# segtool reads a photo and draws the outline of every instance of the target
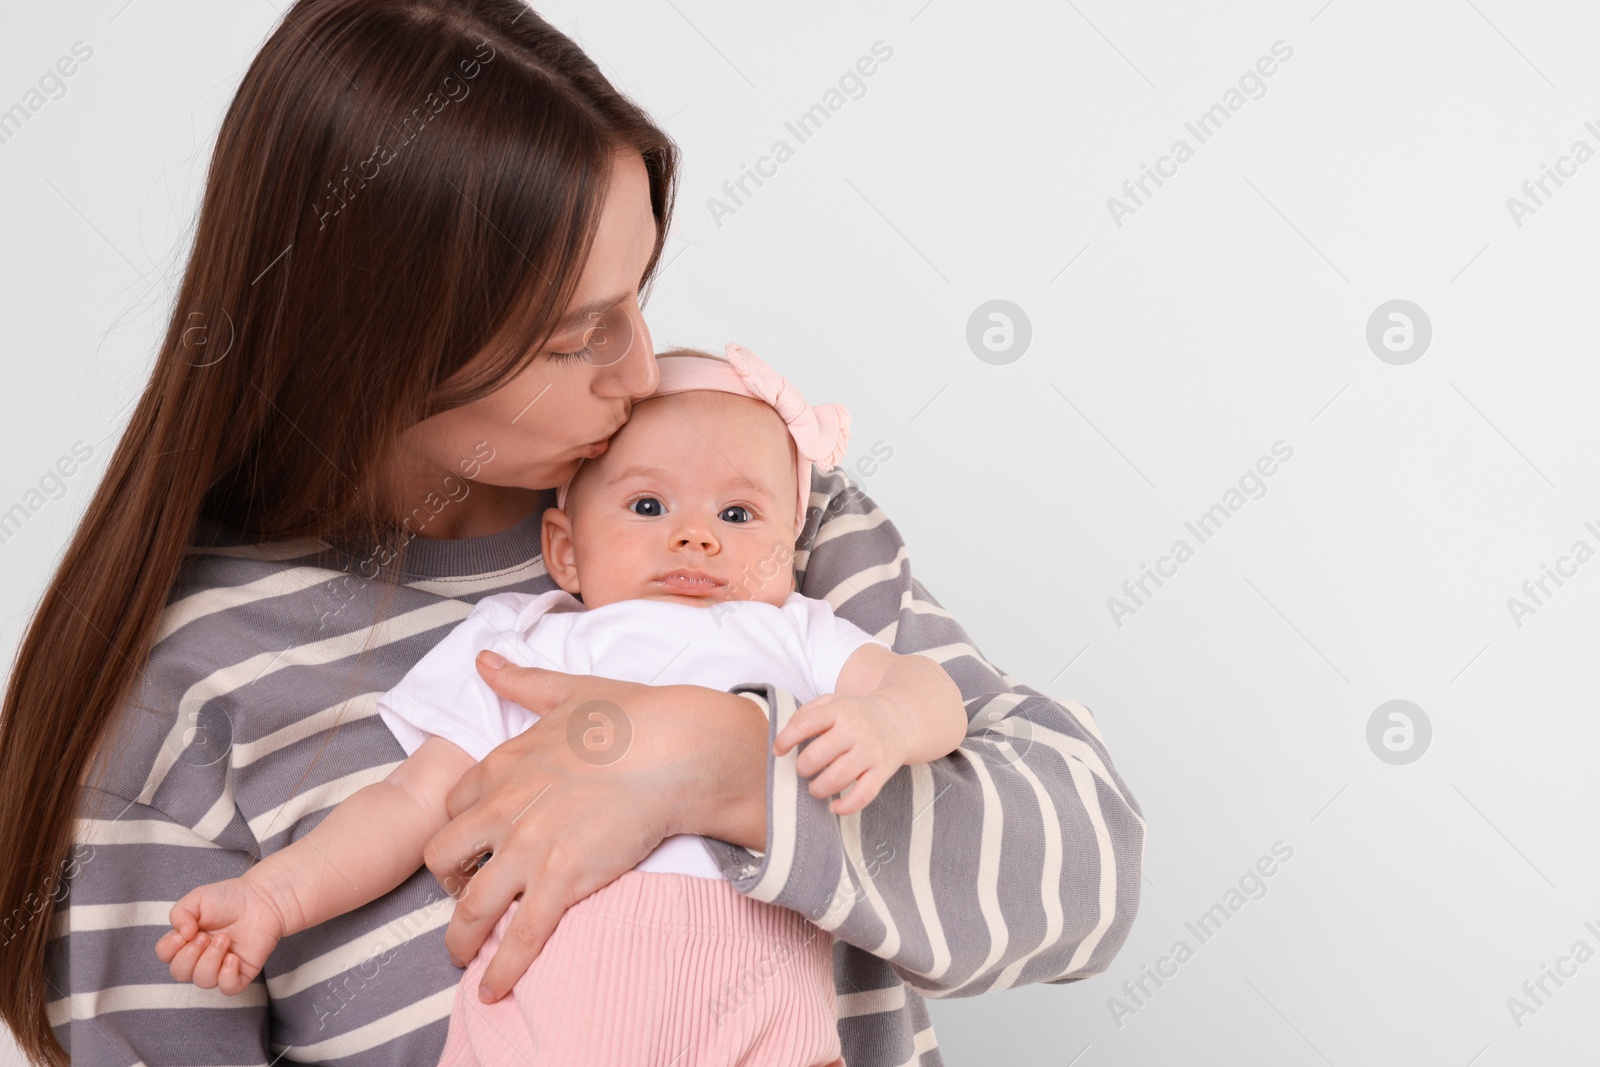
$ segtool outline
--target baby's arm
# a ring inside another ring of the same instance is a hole
[[[939,664],[924,654],[899,655],[878,643],[864,643],[852,653],[841,670],[834,692],[802,705],[777,737],[775,751],[780,756],[807,737],[816,737],[798,757],[797,771],[803,778],[816,774],[809,789],[814,797],[830,796],[849,785],[849,793],[830,804],[830,812],[846,814],[861,810],[876,796],[883,782],[906,764],[930,762],[958,749],[969,725],[959,687]]]
[[[174,929],[157,942],[156,953],[175,979],[237,995],[251,983],[280,939],[375,900],[402,883],[422,865],[425,842],[449,821],[444,798],[473,762],[472,757],[450,741],[431,736],[382,781],[363,787],[335,807],[308,835],[256,864],[241,877],[199,887],[174,904],[169,917]]]
[[[900,711],[896,720],[909,741],[905,764],[930,762],[955,750],[965,736],[968,721],[960,689],[941,665],[923,654],[897,654],[880,644],[868,643],[859,647],[845,663],[835,689],[835,695],[875,697]]]

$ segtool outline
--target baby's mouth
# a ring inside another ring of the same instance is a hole
[[[657,579],[657,583],[670,591],[686,595],[706,597],[715,595],[721,588],[723,583],[701,572],[689,570],[676,570]]]

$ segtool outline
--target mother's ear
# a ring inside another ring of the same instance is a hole
[[[581,593],[570,517],[560,509],[552,507],[543,512],[541,523],[541,541],[543,556],[548,572],[560,588],[573,595]]]

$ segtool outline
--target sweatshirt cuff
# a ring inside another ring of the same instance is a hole
[[[793,694],[768,683],[745,683],[728,690],[759,705],[768,721],[766,792],[767,834],[764,850],[758,851],[710,838],[702,839],[726,879],[741,893],[762,902],[778,902],[789,886],[797,884],[805,872],[805,862],[816,842],[833,832],[827,798],[811,797],[808,784],[795,770],[801,746],[796,746],[780,757],[773,754],[777,734],[799,708]]]

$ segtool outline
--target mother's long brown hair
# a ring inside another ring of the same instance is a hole
[[[656,270],[673,200],[677,153],[670,139],[614,88],[578,46],[517,0],[299,0],[253,60],[223,120],[210,166],[192,251],[153,371],[117,449],[20,646],[0,718],[0,1011],[30,1057],[58,1064],[66,1059],[46,1020],[47,987],[46,952],[80,794],[107,726],[129,702],[198,519],[210,519],[264,541],[292,536],[371,539],[383,530],[384,462],[400,432],[424,418],[493,391],[539,352],[571,297],[594,233],[616,150],[641,152],[648,171],[658,237],[645,276]]]

